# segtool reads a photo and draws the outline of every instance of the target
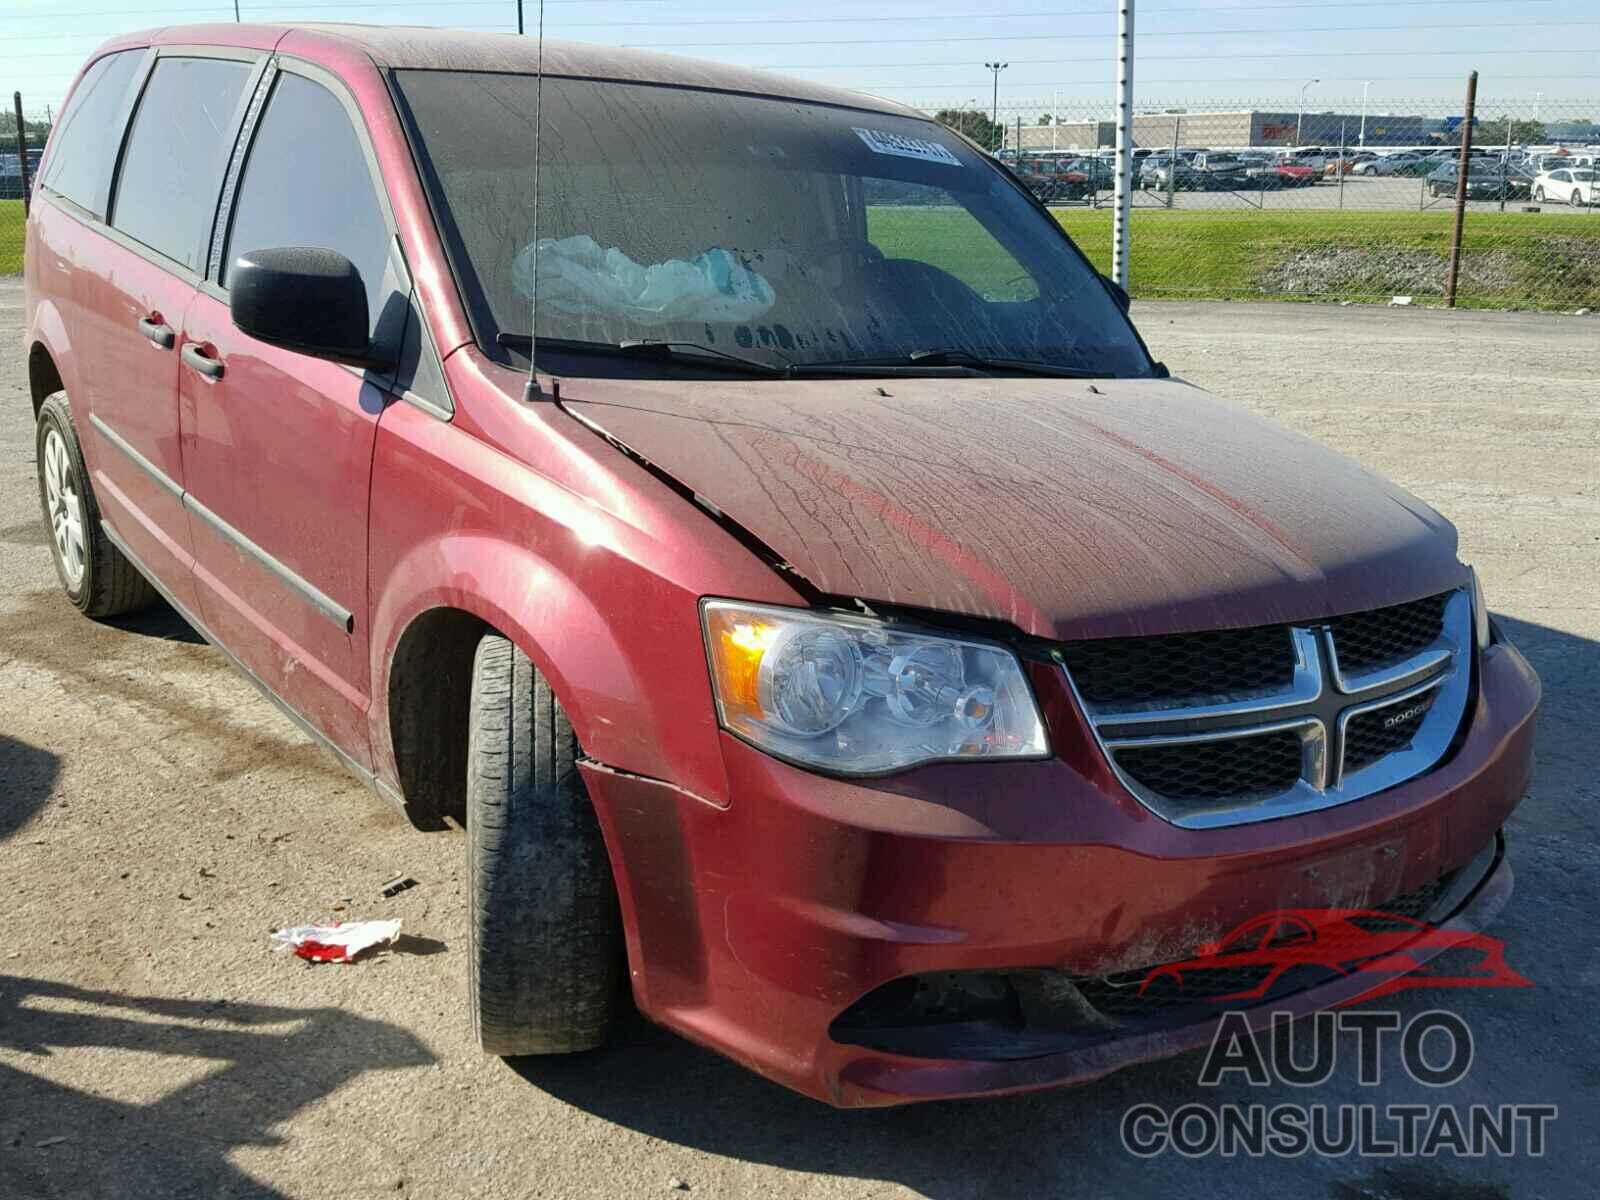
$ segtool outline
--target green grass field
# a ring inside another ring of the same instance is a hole
[[[21,200],[0,200],[0,275],[15,275],[21,273],[23,256],[23,213]]]
[[[1419,303],[1442,297],[1451,230],[1450,213],[1357,212],[1333,210],[1260,212],[1136,211],[1132,214],[1130,280],[1134,297],[1180,299],[1386,300],[1395,294],[1414,295]],[[1590,214],[1467,213],[1458,304],[1476,307],[1565,308],[1600,305],[1600,212]],[[870,236],[886,253],[918,256],[943,267],[990,296],[1014,295],[1015,285],[994,246],[967,215],[956,210],[885,207],[869,209]],[[1112,213],[1102,210],[1056,210],[1055,217],[1101,271],[1110,270]]]

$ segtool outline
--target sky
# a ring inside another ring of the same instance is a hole
[[[1366,93],[1373,112],[1458,112],[1468,70],[1480,70],[1480,112],[1498,105],[1543,118],[1600,117],[1600,0],[1137,0],[1135,74],[1137,107],[1295,107],[1303,89],[1310,108],[1353,110]],[[545,34],[580,41],[637,46],[768,69],[929,107],[990,107],[993,77],[984,63],[1001,61],[999,103],[1005,109],[1108,116],[1114,93],[1116,0],[806,0],[716,0],[692,5],[672,0],[545,0]],[[59,106],[78,66],[99,41],[116,33],[153,26],[234,19],[233,0],[0,0],[0,96],[20,89],[28,112]],[[245,21],[343,21],[450,26],[515,33],[517,0],[371,0],[367,2],[238,0]],[[528,30],[537,22],[537,0],[524,0]]]

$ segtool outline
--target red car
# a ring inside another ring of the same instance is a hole
[[[1479,932],[1435,927],[1405,916],[1366,909],[1294,909],[1268,913],[1241,924],[1220,941],[1201,944],[1195,958],[1153,967],[1138,986],[1140,996],[1169,985],[1182,991],[1190,980],[1224,979],[1245,986],[1206,989],[1205,999],[1220,1002],[1262,998],[1277,990],[1287,974],[1301,970],[1316,978],[1364,973],[1373,976],[1364,999],[1409,985],[1473,987],[1532,985],[1504,962],[1502,942]]]
[[[1027,193],[974,146],[913,109],[806,82],[624,50],[546,43],[529,38],[407,29],[241,25],[170,28],[109,41],[87,63],[50,137],[26,234],[26,358],[38,432],[41,500],[65,597],[91,619],[111,619],[163,596],[304,729],[423,830],[465,824],[472,916],[462,950],[479,1044],[492,1054],[561,1053],[601,1045],[627,1006],[810,1096],[852,1107],[1074,1083],[1209,1038],[1209,1027],[1103,1029],[1079,984],[1192,953],[1195,928],[1323,896],[1333,859],[1376,899],[1469,874],[1453,921],[1483,923],[1507,898],[1511,872],[1492,851],[1529,775],[1537,678],[1494,627],[1445,518],[1351,462],[1176,380],[1149,354],[1111,286]],[[1296,997],[1306,1008],[1338,1001],[1326,988]]]

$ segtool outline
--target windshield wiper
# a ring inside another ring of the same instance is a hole
[[[777,378],[789,375],[789,365],[774,365],[692,342],[647,339],[627,340],[613,343],[562,338],[539,337],[539,347],[559,351],[700,364]],[[533,341],[529,335],[501,333],[497,335],[497,345],[525,354],[532,353]]]
[[[901,373],[927,367],[954,367],[993,371],[1008,371],[1052,377],[1075,378],[1104,378],[1104,372],[1055,364],[1039,360],[987,356],[955,348],[915,351],[898,358],[869,358],[810,364],[796,364],[790,370],[791,375],[842,373],[857,369]]]

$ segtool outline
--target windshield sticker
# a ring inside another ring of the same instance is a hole
[[[960,167],[960,160],[946,147],[934,141],[910,137],[884,131],[851,127],[873,153],[908,158]]]

